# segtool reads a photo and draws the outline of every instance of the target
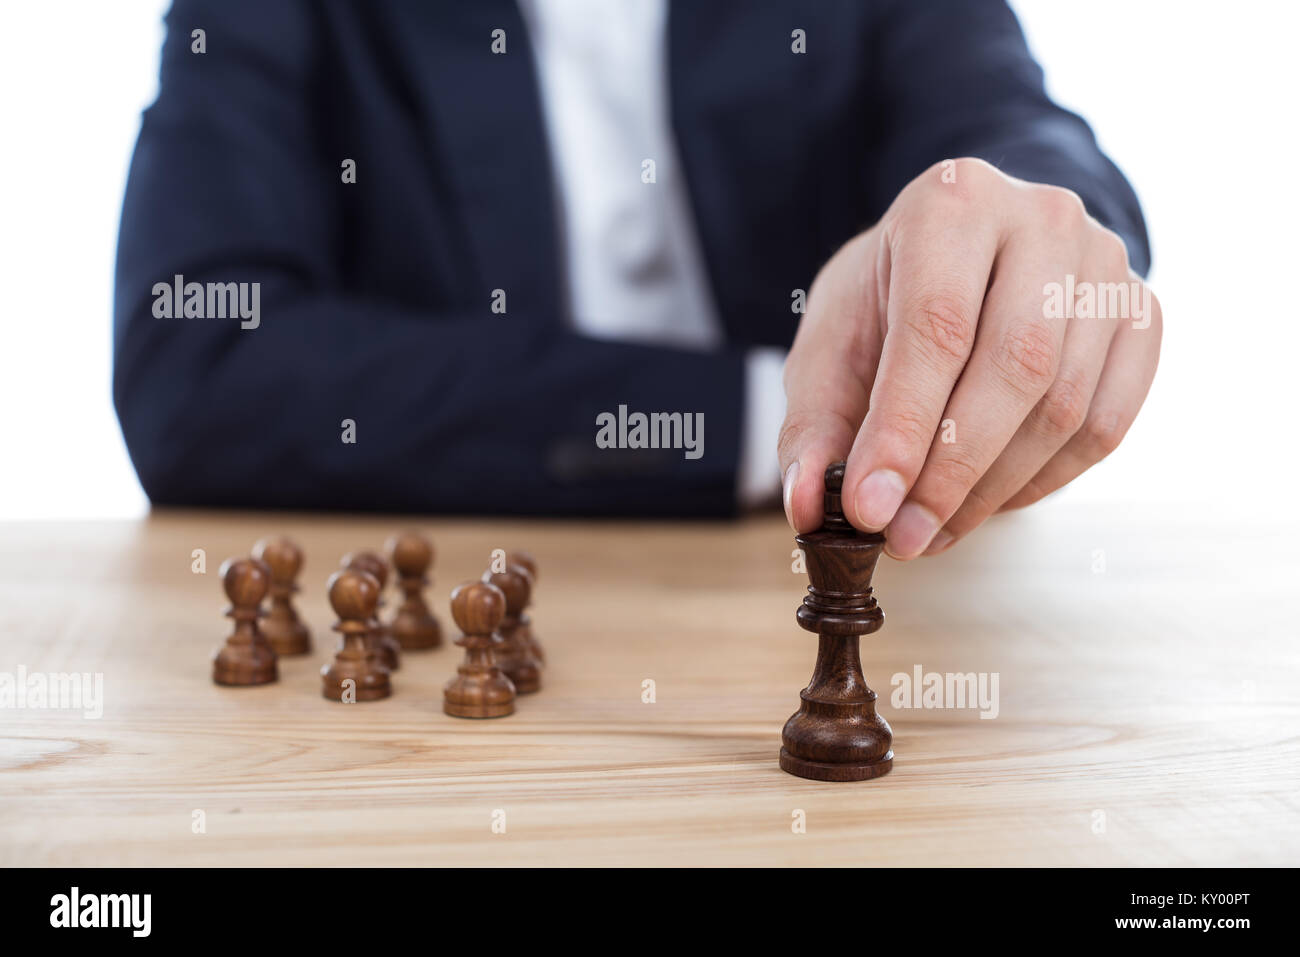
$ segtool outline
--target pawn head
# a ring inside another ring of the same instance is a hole
[[[528,605],[531,593],[532,579],[526,568],[516,564],[508,564],[504,572],[485,572],[481,580],[495,586],[503,593],[505,600],[506,614],[515,617],[519,616]]]
[[[286,537],[262,539],[255,544],[252,554],[254,558],[262,560],[270,567],[274,583],[288,584],[293,582],[301,569],[303,561],[303,553],[296,543]]]
[[[378,582],[381,592],[386,585],[388,576],[388,562],[376,552],[368,550],[361,550],[349,553],[341,559],[341,567],[345,569],[357,569],[371,574]]]
[[[267,594],[272,576],[271,569],[264,561],[254,558],[228,558],[222,565],[219,572],[226,595],[234,607],[253,607],[258,605]]]
[[[530,552],[520,550],[508,553],[507,558],[507,563],[521,566],[526,569],[534,583],[537,581],[538,575],[537,561]]]
[[[367,621],[374,617],[380,592],[379,581],[369,572],[356,568],[346,568],[332,574],[328,582],[327,587],[329,600],[334,611],[340,620],[356,620]]]
[[[506,610],[506,598],[497,586],[486,581],[462,583],[451,594],[451,609],[454,621],[460,630],[469,635],[492,634],[500,624]]]
[[[408,577],[422,576],[434,559],[434,549],[428,538],[414,531],[409,531],[392,536],[386,544],[386,550],[394,566],[401,575]]]

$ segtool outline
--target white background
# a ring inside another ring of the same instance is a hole
[[[1164,307],[1166,328],[1161,368],[1146,408],[1120,451],[1052,501],[1195,502],[1215,516],[1259,509],[1287,512],[1296,480],[1294,399],[1300,379],[1300,311],[1296,305],[1298,136],[1297,4],[1284,0],[1224,3],[1141,0],[1020,0],[1014,3],[1055,97],[1090,120],[1104,147],[1135,183],[1146,212],[1156,253],[1152,282]],[[0,356],[0,519],[116,517],[140,515],[148,508],[125,453],[110,401],[111,302],[115,240],[122,190],[141,111],[155,94],[164,1],[82,2],[9,5],[0,28],[0,88],[4,197],[0,207],[0,276],[7,312]]]

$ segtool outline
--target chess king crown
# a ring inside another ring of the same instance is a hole
[[[880,629],[885,618],[873,595],[870,583],[885,541],[883,534],[862,533],[851,526],[843,514],[841,496],[845,464],[837,461],[828,467],[825,474],[824,518],[822,527],[814,532],[795,536],[803,553],[810,583],[808,593],[796,613],[797,622],[808,631],[843,636],[868,634]]]

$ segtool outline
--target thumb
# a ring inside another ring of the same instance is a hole
[[[852,447],[856,431],[842,415],[828,410],[789,409],[782,427],[778,444],[778,451],[783,484],[783,502],[787,519],[795,533],[807,532],[820,527],[823,517],[824,473],[831,462],[844,460]]]
[[[867,410],[880,354],[882,335],[878,288],[887,270],[877,228],[847,242],[821,270],[809,296],[808,307],[784,367],[788,410],[778,439],[778,455],[783,481],[783,500],[787,519],[797,534],[819,528],[823,517],[824,473],[828,464],[847,459]]]

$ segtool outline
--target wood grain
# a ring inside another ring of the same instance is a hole
[[[160,511],[140,523],[10,524],[0,530],[0,671],[102,672],[103,718],[52,710],[0,710],[0,864],[25,865],[954,864],[1300,864],[1300,725],[1296,527],[1207,522],[1177,510],[1088,509],[1052,504],[1000,519],[947,555],[902,565],[883,558],[874,582],[888,621],[861,646],[898,754],[891,774],[870,782],[834,785],[797,779],[777,768],[781,727],[806,680],[815,642],[792,618],[808,579],[792,567],[793,538],[779,516],[709,524],[432,520]],[[442,714],[442,691],[462,652],[454,646],[404,654],[391,699],[346,706],[321,697],[319,669],[333,649],[324,584],[345,551],[380,547],[391,532],[413,526],[431,532],[438,552],[429,607],[443,617],[452,585],[481,575],[494,548],[530,550],[543,569],[529,611],[547,652],[544,690],[520,699],[514,716],[469,722]],[[213,686],[210,655],[230,629],[216,568],[263,536],[290,534],[306,555],[297,608],[319,640],[312,655],[280,660],[280,683],[251,689]],[[888,677],[923,671],[999,674],[999,713],[896,708]],[[190,571],[195,548],[207,550],[207,574]],[[642,703],[643,680],[655,681],[656,703]],[[193,811],[205,812],[206,833],[192,833]],[[493,833],[495,811],[505,811],[506,833]],[[807,833],[792,831],[802,811]]]

